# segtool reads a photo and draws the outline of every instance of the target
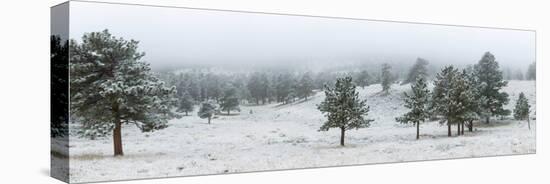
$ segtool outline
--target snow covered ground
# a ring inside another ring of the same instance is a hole
[[[375,119],[370,128],[346,131],[346,147],[339,146],[339,129],[332,129],[326,133],[317,131],[325,119],[315,106],[324,99],[324,94],[319,92],[308,101],[285,105],[241,106],[242,112],[238,115],[220,115],[208,125],[207,120],[198,118],[195,112],[184,118],[171,120],[169,128],[151,133],[143,133],[130,124],[122,129],[123,133],[124,157],[113,157],[113,145],[111,137],[92,140],[84,139],[72,134],[70,138],[70,165],[72,182],[79,182],[212,174],[332,166],[457,158],[536,153],[535,140],[536,120],[531,121],[531,130],[528,130],[526,122],[507,120],[494,121],[490,124],[475,124],[475,132],[465,132],[464,136],[456,137],[456,127],[453,127],[453,137],[447,137],[447,128],[436,122],[428,122],[420,126],[421,140],[415,140],[415,127],[395,123],[395,117],[403,114],[406,110],[403,106],[402,93],[410,89],[409,85],[393,85],[391,94],[386,96],[377,93],[382,90],[380,85],[373,85],[360,90],[360,96],[367,98],[370,108],[369,119]],[[534,110],[535,104],[535,81],[511,81],[504,90],[510,94],[510,102],[506,109],[512,109],[519,92],[524,92]]]

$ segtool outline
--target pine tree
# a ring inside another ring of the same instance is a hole
[[[436,79],[434,82],[434,88],[432,94],[432,102],[430,108],[435,114],[440,116],[444,119],[439,123],[446,123],[448,128],[448,136],[451,137],[451,124],[458,124],[461,120],[459,117],[462,109],[465,108],[460,103],[456,96],[461,92],[455,88],[456,83],[456,79],[458,75],[458,70],[452,66],[446,66],[440,73],[436,74]]]
[[[405,93],[405,107],[411,110],[400,117],[396,118],[397,121],[403,123],[413,123],[416,127],[417,131],[416,132],[416,139],[419,139],[419,124],[429,118],[428,102],[429,98],[429,90],[427,89],[427,85],[424,78],[418,76],[415,83],[411,87],[412,91],[411,95]]]
[[[365,118],[369,112],[369,108],[366,103],[366,100],[360,100],[355,84],[352,81],[351,77],[337,78],[334,88],[332,88],[327,85],[325,87],[325,100],[318,105],[318,109],[327,117],[327,121],[320,127],[319,131],[327,131],[331,128],[340,128],[341,134],[340,145],[344,146],[345,130],[364,128],[369,127],[372,120]]]
[[[150,70],[149,64],[139,60],[145,55],[137,51],[139,42],[132,40],[128,41],[111,35],[108,31],[85,33],[80,44],[72,40],[70,46],[71,50],[70,69],[70,93],[71,112],[82,122],[82,131],[83,135],[102,136],[113,130],[114,156],[123,155],[121,132],[122,124],[135,124],[141,131],[146,132],[162,129],[167,127],[168,120],[176,115],[170,111],[177,103],[175,96],[176,92],[175,87],[166,87],[165,83],[156,78]]]
[[[456,76],[452,82],[451,98],[453,99],[450,101],[454,103],[451,105],[455,107],[455,112],[457,123],[457,135],[464,135],[464,122],[469,121],[473,118],[474,112],[472,108],[475,104],[475,95],[471,89],[473,87],[469,85],[468,77],[466,70],[461,71],[463,72],[458,72]]]
[[[69,129],[68,125],[69,123],[68,115],[69,111],[68,98],[68,81],[69,77],[68,70],[68,65],[69,47],[68,40],[63,41],[59,36],[52,35],[50,40],[51,64],[51,116],[50,131],[51,137],[67,137],[69,133]]]
[[[275,86],[275,93],[277,101],[277,102],[281,102],[284,104],[288,102],[287,99],[288,98],[290,93],[291,93],[292,87],[292,82],[291,75],[289,74],[279,74],[276,81],[277,81],[276,85]]]
[[[207,101],[202,103],[197,114],[200,118],[204,119],[208,119],[208,124],[210,124],[212,118],[218,111],[217,107],[215,103],[211,101]]]
[[[251,96],[255,101],[255,102],[258,106],[260,103],[261,96],[262,86],[260,78],[260,73],[256,72],[251,75],[247,84],[247,87],[249,91]]]
[[[240,111],[239,104],[239,99],[237,94],[237,90],[233,87],[230,87],[224,91],[224,94],[220,102],[220,110],[223,111],[227,112],[227,115],[229,115],[232,110],[236,111]]]
[[[389,91],[393,82],[393,78],[394,78],[391,73],[391,67],[389,64],[385,63],[382,65],[381,78],[382,90],[384,92],[389,93]]]
[[[530,114],[530,106],[527,99],[522,91],[519,95],[519,96],[514,109],[514,118],[517,120],[527,120],[529,129],[530,129],[529,112]]]
[[[527,71],[526,76],[527,80],[536,80],[536,63],[534,62],[530,64]]]
[[[370,85],[370,78],[371,78],[369,74],[366,70],[363,70],[359,72],[356,77],[355,76],[357,82],[356,82],[358,86],[363,88]]]
[[[422,58],[417,58],[416,62],[415,63],[410,70],[408,74],[406,79],[401,83],[403,84],[401,85],[415,82],[417,77],[418,78],[420,77],[426,79],[427,79],[428,75],[427,67],[428,63],[428,61]]]
[[[298,90],[297,88],[298,95],[300,98],[304,98],[306,101],[309,95],[310,97],[313,93],[314,84],[313,83],[313,79],[311,78],[311,74],[308,72],[301,77],[301,78],[298,84]]]
[[[260,76],[260,96],[262,103],[262,104],[269,103],[269,99],[272,93],[272,89],[271,88],[272,86],[267,74],[266,73],[262,73]]]
[[[179,103],[178,102],[177,112],[184,112],[187,117],[188,115],[188,113],[192,111],[193,111],[194,107],[194,103],[193,99],[189,93],[185,91],[184,92],[181,97]]]
[[[509,100],[508,98],[508,94],[504,92],[500,92],[501,89],[507,85],[507,81],[504,81],[502,73],[499,69],[498,61],[495,61],[495,57],[490,53],[486,52],[478,63],[474,67],[477,78],[479,82],[479,86],[475,86],[479,89],[480,95],[485,101],[480,105],[480,109],[484,114],[487,123],[489,123],[490,117],[498,115],[505,116],[509,114],[510,112],[502,107],[507,104]]]
[[[482,97],[480,96],[479,89],[475,86],[479,86],[479,83],[476,77],[475,72],[472,66],[468,66],[467,68],[463,70],[463,75],[466,80],[467,84],[467,86],[469,86],[468,94],[471,101],[467,104],[466,104],[468,112],[465,116],[464,120],[469,123],[468,124],[468,128],[471,133],[473,130],[473,121],[478,120],[481,114],[480,108],[480,104],[484,101]]]

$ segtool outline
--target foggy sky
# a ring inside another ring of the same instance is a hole
[[[195,64],[204,64],[208,65],[221,64],[229,66],[296,65],[303,64],[311,66],[319,66],[338,63],[389,62],[404,62],[408,65],[412,64],[417,57],[423,57],[433,63],[474,64],[480,59],[484,52],[489,51],[495,55],[501,66],[525,69],[528,64],[535,61],[535,32],[527,31],[416,24],[326,18],[245,13],[235,12],[120,5],[97,3],[77,2],[71,1],[70,37],[79,41],[84,33],[108,29],[115,36],[138,40],[141,51],[146,52],[145,61],[150,62],[154,69],[169,66]]]

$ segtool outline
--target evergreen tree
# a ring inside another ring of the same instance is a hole
[[[463,72],[458,72],[452,83],[451,98],[452,98],[453,106],[455,106],[457,125],[457,135],[464,135],[464,123],[468,121],[468,122],[473,118],[475,118],[475,113],[474,109],[476,104],[474,91],[472,91],[472,86],[469,85],[468,74],[466,70],[461,71]]]
[[[536,63],[534,62],[530,64],[527,71],[526,76],[527,80],[536,80]]]
[[[230,87],[224,91],[224,94],[220,102],[220,110],[223,111],[227,112],[227,115],[229,115],[232,110],[236,111],[240,111],[239,104],[239,99],[237,94],[237,90],[233,87]]]
[[[193,111],[194,107],[194,103],[193,99],[190,94],[185,91],[184,92],[180,98],[180,100],[177,108],[177,112],[184,112],[187,117],[188,115],[188,113],[192,111]]]
[[[282,102],[283,104],[287,102],[286,100],[289,95],[291,91],[292,86],[291,81],[290,74],[279,74],[276,81],[277,81],[276,86],[275,84],[276,89],[275,93],[277,101],[278,102]]]
[[[325,100],[318,105],[318,109],[327,117],[327,121],[321,126],[319,131],[327,131],[331,128],[339,128],[341,132],[340,145],[344,146],[345,130],[364,128],[369,127],[372,120],[364,118],[369,113],[369,108],[366,103],[366,100],[360,100],[355,84],[352,81],[351,77],[337,78],[334,88],[325,85]]]
[[[477,78],[479,82],[479,86],[475,86],[479,89],[480,96],[484,98],[484,103],[480,104],[480,109],[484,114],[487,123],[489,123],[490,117],[498,115],[505,116],[509,114],[510,112],[502,107],[507,104],[509,100],[508,98],[508,94],[504,92],[500,92],[501,89],[507,85],[507,81],[504,81],[502,73],[499,69],[498,61],[495,61],[495,57],[490,53],[486,52],[478,63],[474,67]]]
[[[527,120],[529,129],[530,129],[529,112],[530,114],[530,106],[527,99],[522,91],[519,95],[519,96],[514,109],[514,118],[517,120]]]
[[[463,75],[466,80],[469,90],[467,91],[471,101],[467,104],[466,104],[468,112],[465,116],[464,120],[469,123],[468,124],[468,128],[471,133],[473,130],[473,121],[478,120],[481,114],[480,108],[480,104],[483,103],[484,99],[480,96],[479,89],[475,86],[479,86],[479,83],[476,77],[475,72],[472,66],[468,66],[467,68],[463,70]]]
[[[439,123],[446,123],[448,128],[448,136],[451,137],[451,125],[455,124],[459,125],[462,120],[463,120],[462,116],[465,115],[467,107],[461,103],[461,95],[465,90],[463,86],[464,84],[459,86],[458,78],[459,74],[458,70],[452,66],[446,66],[441,72],[436,75],[436,79],[434,82],[434,89],[432,93],[432,102],[430,108],[435,114],[440,116],[444,119]]]
[[[411,86],[412,91],[411,95],[405,93],[405,107],[411,110],[405,114],[401,117],[396,118],[397,121],[403,123],[413,123],[416,127],[417,131],[416,132],[416,139],[419,139],[419,124],[429,118],[428,102],[429,98],[429,90],[427,89],[427,85],[424,78],[420,77],[416,77],[416,83]]]
[[[261,90],[262,86],[260,78],[260,74],[257,72],[251,75],[247,84],[247,87],[249,91],[252,98],[254,99],[256,104],[258,105],[260,104],[260,100],[262,97],[261,93],[262,89]]]
[[[214,102],[210,101],[207,101],[202,103],[197,114],[198,114],[199,117],[203,119],[208,119],[208,124],[212,123],[211,122],[212,117],[216,114],[218,110],[216,105]]]
[[[389,93],[389,91],[393,82],[393,78],[394,78],[391,73],[391,67],[389,64],[385,63],[382,66],[381,75],[381,79],[380,79],[382,86],[383,89],[381,90],[384,92]]]
[[[139,42],[132,40],[128,41],[111,35],[108,31],[85,33],[80,44],[73,40],[70,45],[71,50],[70,67],[70,93],[71,112],[78,117],[81,122],[84,135],[101,136],[113,130],[114,155],[123,155],[121,132],[122,124],[135,124],[141,131],[146,132],[162,129],[167,127],[168,120],[176,115],[170,111],[176,104],[177,99],[175,97],[176,91],[175,87],[166,87],[165,83],[156,78],[150,70],[149,64],[139,60],[144,54],[137,51]]]
[[[272,86],[269,79],[267,74],[266,73],[262,73],[260,76],[260,89],[259,93],[262,103],[262,104],[269,103],[269,99],[272,93],[271,88]]]
[[[313,83],[313,79],[311,78],[311,74],[308,72],[307,71],[301,78],[298,84],[297,93],[299,94],[297,94],[300,98],[304,98],[306,101],[309,95],[310,97],[313,93],[314,84]]]
[[[426,79],[427,79],[428,75],[427,67],[428,63],[428,61],[424,59],[418,57],[415,63],[410,70],[408,74],[406,79],[401,83],[403,84],[401,85],[415,82],[417,77],[418,78],[420,77]]]
[[[358,86],[362,87],[363,88],[370,85],[370,82],[371,78],[369,74],[366,70],[363,70],[359,72],[356,77],[355,76],[357,82],[356,82]]]
[[[69,118],[68,91],[68,78],[69,80],[68,67],[69,47],[68,40],[63,41],[59,36],[52,35],[50,40],[51,64],[51,110],[51,114],[50,131],[51,137],[67,137],[69,133],[69,129],[68,125],[69,123],[68,116]]]

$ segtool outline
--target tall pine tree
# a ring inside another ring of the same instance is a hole
[[[458,117],[459,116],[459,112],[462,107],[458,103],[454,97],[453,87],[455,79],[458,74],[458,70],[452,66],[446,66],[441,72],[436,74],[436,79],[434,82],[434,88],[432,93],[432,97],[431,104],[430,108],[434,114],[442,117],[441,124],[446,123],[448,128],[448,136],[451,137],[451,125],[456,124],[460,121]]]
[[[176,115],[170,110],[175,106],[177,100],[175,96],[176,92],[175,87],[166,87],[164,83],[155,77],[150,70],[149,64],[139,60],[144,54],[137,51],[139,42],[132,40],[128,41],[111,35],[108,31],[85,33],[80,44],[72,40],[70,46],[71,50],[70,69],[70,93],[71,112],[78,117],[82,124],[83,133],[89,135],[104,135],[109,131],[113,131],[114,155],[123,155],[121,132],[122,124],[134,124],[144,132],[158,130],[167,127],[167,121]]]
[[[476,87],[479,89],[480,95],[484,101],[480,106],[480,110],[484,113],[486,123],[489,123],[490,117],[498,115],[504,116],[509,115],[509,111],[503,108],[509,101],[507,93],[501,91],[502,88],[506,86],[508,82],[503,80],[502,71],[499,70],[499,66],[494,56],[490,53],[486,52],[478,63],[474,66],[475,72],[477,78],[479,83]]]
[[[464,118],[465,121],[468,122],[468,129],[471,133],[473,130],[473,121],[478,120],[481,114],[480,109],[480,105],[483,101],[480,95],[479,90],[476,86],[478,86],[479,83],[476,76],[475,77],[475,72],[472,66],[468,66],[463,71],[463,75],[466,80],[467,86],[470,88],[467,92],[470,97],[470,100],[468,104],[466,104],[468,112],[467,113]]]
[[[419,139],[419,128],[420,122],[424,122],[425,120],[429,118],[428,102],[429,98],[429,90],[427,89],[427,85],[425,79],[421,77],[417,77],[415,84],[411,85],[412,92],[410,95],[405,92],[405,107],[411,110],[400,117],[396,118],[397,121],[403,123],[413,123],[416,127],[416,139]]]
[[[356,90],[356,86],[352,81],[352,77],[346,77],[337,79],[334,87],[325,86],[325,100],[318,105],[318,109],[324,114],[327,119],[327,121],[321,126],[319,131],[327,131],[331,128],[339,128],[341,132],[340,145],[344,146],[345,130],[364,128],[368,128],[373,120],[365,119],[369,112],[369,108],[366,103],[366,100],[361,100]]]

